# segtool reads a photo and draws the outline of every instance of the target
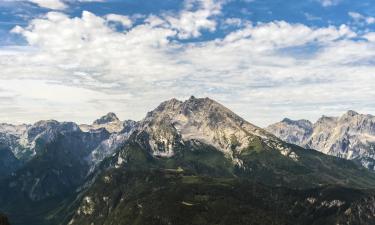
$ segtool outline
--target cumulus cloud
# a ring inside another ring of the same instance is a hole
[[[133,23],[131,19],[127,16],[115,14],[109,14],[104,17],[108,20],[107,21],[117,22],[121,23],[124,27],[131,27]]]
[[[176,17],[175,15],[171,16],[166,16],[166,19],[172,28],[178,30],[178,38],[185,39],[193,37],[197,37],[201,35],[201,30],[215,31],[217,25],[216,21],[213,17],[221,13],[221,7],[224,2],[215,0],[187,0],[185,3],[185,9]],[[194,11],[190,10],[195,7],[198,5],[198,10]]]
[[[119,112],[121,117],[140,119],[146,111],[154,107],[162,100],[174,97],[185,98],[192,94],[199,96],[207,96],[217,99],[231,108],[247,119],[261,125],[276,121],[283,116],[315,118],[321,114],[337,114],[349,108],[371,112],[375,107],[368,105],[375,96],[373,85],[375,42],[372,34],[359,35],[345,25],[319,28],[279,21],[255,24],[248,21],[241,21],[243,25],[221,38],[202,42],[177,41],[181,39],[199,36],[202,29],[217,29],[214,16],[220,14],[221,3],[206,0],[204,1],[188,1],[185,7],[180,13],[146,17],[143,22],[131,25],[125,15],[98,16],[85,10],[80,17],[72,18],[61,12],[49,12],[43,17],[32,20],[27,27],[15,27],[12,32],[23,36],[29,44],[25,47],[0,49],[1,78],[0,83],[0,96],[20,96],[8,107],[24,107],[26,112],[39,116],[41,106],[52,106],[56,119],[76,118],[87,122],[92,121],[97,108]],[[108,21],[119,21],[121,17],[130,28],[120,31],[112,28]],[[191,21],[193,18],[201,18],[203,22]],[[25,118],[25,114],[19,114],[16,118]],[[66,115],[67,112],[77,112],[73,115]]]

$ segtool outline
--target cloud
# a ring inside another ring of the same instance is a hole
[[[63,10],[67,8],[67,5],[63,2],[60,0],[29,0],[29,1],[38,5],[41,7],[56,10]]]
[[[375,32],[371,32],[366,34],[363,36],[364,38],[371,42],[375,42]]]
[[[36,4],[40,7],[49,9],[54,10],[65,10],[69,8],[69,4],[76,3],[98,2],[104,2],[107,0],[4,0],[11,2],[11,1],[15,2],[16,1],[20,2],[24,1],[29,2]]]
[[[115,14],[109,14],[105,16],[106,20],[108,21],[117,22],[121,23],[124,27],[131,27],[133,23],[131,19],[127,16]]]
[[[321,114],[337,114],[349,108],[375,110],[368,105],[375,97],[373,82],[375,50],[375,43],[372,33],[358,34],[345,25],[319,28],[279,21],[264,23],[252,23],[248,21],[241,21],[242,25],[229,32],[222,38],[197,42],[188,40],[200,35],[201,29],[218,29],[217,23],[222,3],[207,1],[189,1],[181,12],[174,14],[151,15],[121,31],[112,28],[108,21],[121,18],[126,19],[126,15],[106,16],[101,17],[85,10],[81,16],[72,18],[62,12],[49,12],[45,16],[32,20],[26,27],[16,27],[11,31],[24,37],[29,45],[23,47],[0,49],[1,83],[0,88],[5,96],[18,96],[11,106],[24,108],[25,114],[14,115],[14,121],[23,118],[35,119],[39,115],[51,115],[58,119],[74,118],[81,121],[93,121],[98,109],[118,112],[121,117],[139,119],[162,100],[174,97],[183,98],[191,95],[212,97],[227,105],[247,119],[262,126],[275,121],[284,116],[312,119]],[[190,18],[199,18],[212,22],[198,24]],[[40,110],[48,106],[53,108],[43,114]],[[26,113],[34,116],[27,118]]]
[[[368,25],[375,24],[375,17],[370,17],[372,16],[367,17],[359,13],[355,12],[349,12],[348,14],[355,22],[360,23],[364,23]]]
[[[323,7],[328,7],[338,5],[340,2],[340,0],[318,0],[321,4]]]
[[[166,19],[172,28],[178,31],[178,37],[182,39],[187,39],[193,37],[199,37],[201,34],[201,30],[207,30],[212,32],[216,30],[217,25],[216,20],[212,17],[219,15],[221,12],[221,7],[224,2],[223,1],[207,0],[187,0],[185,3],[185,9],[176,17],[175,15],[167,16],[166,15]],[[198,10],[194,11],[190,10],[197,6],[198,6]]]

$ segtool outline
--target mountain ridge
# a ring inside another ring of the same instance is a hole
[[[280,222],[284,220],[294,224],[337,224],[327,222],[352,221],[348,224],[356,224],[349,217],[354,215],[348,211],[357,204],[370,212],[372,206],[364,203],[357,203],[357,197],[350,199],[333,195],[342,191],[337,187],[329,188],[325,185],[335,185],[353,187],[364,181],[362,188],[371,187],[373,174],[349,161],[324,155],[313,150],[307,150],[285,143],[262,129],[251,125],[218,103],[208,99],[198,99],[192,97],[185,101],[171,100],[161,103],[157,108],[146,115],[145,119],[140,121],[138,127],[130,136],[127,142],[114,154],[103,161],[95,179],[76,201],[75,205],[69,210],[75,213],[65,222],[73,225],[94,223],[109,224],[125,224],[137,220],[141,224],[209,224],[216,220],[198,212],[207,208],[213,211],[221,209],[229,210],[232,215],[239,215],[233,202],[229,204],[236,209],[231,211],[223,205],[217,208],[218,189],[224,191],[224,196],[231,196],[227,189],[222,189],[223,183],[234,189],[240,188],[241,183],[250,180],[271,186],[286,188],[294,195],[298,195],[295,191],[301,189],[317,188],[317,196],[325,196],[321,200],[307,195],[301,199],[295,199],[303,212],[312,211],[298,219],[286,218],[273,218],[269,221],[279,221],[274,224],[288,224]],[[229,219],[222,224],[242,224],[246,221],[267,222],[266,216],[259,219],[249,218],[244,214],[240,223],[224,212],[221,213]],[[261,207],[248,204],[260,215],[268,215]],[[234,135],[233,141],[224,139],[222,134]],[[161,202],[171,213],[167,214],[157,202]],[[328,210],[324,216],[312,213]],[[195,223],[192,215],[199,215],[199,222]],[[244,201],[236,203],[244,207],[248,202]],[[246,199],[246,197],[235,194],[237,199]],[[253,184],[251,187],[263,188],[262,184],[257,185]],[[332,189],[328,194],[322,195],[327,189]],[[338,214],[333,216],[328,209]],[[244,141],[241,146],[235,142]],[[278,205],[281,209],[290,207]],[[201,204],[202,209],[194,208]],[[279,202],[273,198],[272,203]],[[190,215],[194,209],[199,210]],[[222,126],[229,129],[223,131]],[[250,196],[254,195],[242,190]],[[284,153],[290,148],[289,154]],[[348,192],[355,193],[351,188]],[[268,198],[266,193],[263,200]],[[359,196],[368,196],[364,193]],[[286,215],[295,209],[291,209]]]
[[[312,148],[327,154],[351,160],[358,160],[364,166],[371,169],[375,169],[374,158],[375,160],[375,151],[374,147],[375,141],[375,117],[369,114],[361,114],[349,109],[348,111],[341,116],[335,117],[322,116],[314,123],[310,122],[310,126],[295,126],[301,120],[296,121],[292,120],[286,120],[270,125],[266,129],[277,136],[286,141],[307,148]]]
[[[373,201],[371,188],[375,186],[375,174],[352,162],[287,143],[265,130],[248,122],[221,104],[209,98],[197,98],[193,96],[184,101],[173,99],[163,102],[140,121],[120,121],[124,128],[118,132],[110,132],[104,127],[92,127],[86,131],[81,130],[81,125],[51,121],[42,121],[31,126],[24,136],[35,142],[35,155],[9,177],[0,181],[0,211],[6,212],[15,225],[46,225],[127,224],[135,221],[139,224],[240,224],[259,223],[319,225],[324,224],[340,224],[350,216],[354,218],[364,211],[371,217],[360,220],[365,221],[372,219],[370,212]],[[221,222],[216,220],[221,213],[227,218]],[[253,213],[242,217],[245,208]],[[111,120],[99,126],[110,124],[115,120]],[[280,215],[274,212],[281,209]]]

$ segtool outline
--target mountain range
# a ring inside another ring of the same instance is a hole
[[[185,101],[173,99],[163,102],[140,121],[120,121],[114,113],[110,113],[96,120],[90,125],[78,125],[72,122],[41,121],[31,125],[0,124],[0,162],[5,162],[0,167],[0,211],[8,216],[12,225],[49,225],[164,224],[299,224],[303,225],[342,224],[371,224],[375,219],[375,173],[361,166],[358,162],[328,155],[316,150],[295,145],[293,141],[281,137],[248,122],[213,99],[192,97]],[[307,135],[305,130],[296,125],[299,129],[289,132]]]
[[[323,116],[314,123],[307,120],[292,120],[287,118],[278,123],[269,126],[265,129],[285,141],[307,148],[315,149],[325,154],[356,161],[363,165],[363,166],[372,170],[375,170],[375,116],[370,115],[360,114],[351,110],[339,117],[333,117]]]

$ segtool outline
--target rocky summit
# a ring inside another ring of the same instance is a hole
[[[148,113],[145,119],[140,122],[140,127],[137,133],[147,133],[149,147],[152,149],[153,155],[170,157],[174,155],[174,146],[179,142],[183,141],[196,140],[214,147],[222,152],[227,156],[234,159],[234,153],[247,148],[252,141],[257,138],[264,140],[265,144],[272,148],[277,148],[281,151],[289,151],[285,145],[277,138],[264,130],[246,121],[222,105],[208,98],[196,98],[193,96],[184,102],[173,99],[162,103],[154,110]],[[286,152],[283,154],[292,154],[292,152]]]
[[[275,135],[247,121],[216,101],[208,98],[197,98],[193,96],[185,101],[174,99],[163,102],[140,121],[120,120],[112,112],[90,125],[78,125],[71,122],[41,121],[18,130],[10,125],[4,125],[0,161],[9,162],[15,161],[14,167],[7,165],[0,167],[4,172],[0,180],[0,211],[6,212],[12,225],[35,225],[148,224],[174,225],[207,224],[262,224],[345,225],[370,224],[374,221],[375,185],[375,174],[353,161],[326,155],[320,152],[288,143],[302,136],[308,139],[315,132],[314,125],[305,120],[297,121],[286,119],[280,124],[289,123],[290,128]],[[114,124],[121,124],[122,128],[115,131],[107,127]],[[324,118],[331,126],[339,119]],[[288,137],[287,141],[281,140]]]
[[[122,131],[126,126],[126,121],[124,122],[119,120],[115,113],[111,112],[107,114],[94,121],[93,124],[89,125],[85,124],[80,125],[80,127],[83,131],[96,130],[101,128],[105,128],[108,132],[114,133],[118,133]]]
[[[266,129],[283,140],[307,148],[314,149],[326,154],[357,161],[367,168],[374,170],[375,168],[375,117],[371,115],[360,114],[351,110],[339,117],[331,117],[323,116],[315,123],[305,120],[295,120],[285,119],[278,123],[268,126]]]

